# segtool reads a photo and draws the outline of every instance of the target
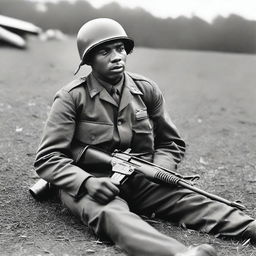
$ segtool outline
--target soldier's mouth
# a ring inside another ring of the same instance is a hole
[[[124,66],[122,65],[117,65],[119,66],[115,66],[110,69],[112,71],[123,71],[124,70]]]

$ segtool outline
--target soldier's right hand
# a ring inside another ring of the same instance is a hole
[[[111,179],[106,177],[101,178],[91,177],[85,182],[85,187],[89,195],[96,201],[101,204],[106,204],[112,200],[119,194],[119,190],[117,186],[111,182]]]

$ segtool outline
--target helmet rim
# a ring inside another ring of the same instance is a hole
[[[102,40],[98,42],[93,45],[92,45],[85,49],[83,54],[81,58],[81,62],[80,64],[81,66],[89,63],[87,58],[91,51],[97,47],[105,43],[118,40],[123,41],[124,41],[125,47],[125,51],[126,49],[127,54],[131,53],[134,47],[134,41],[132,38],[125,36],[119,36],[115,37]]]

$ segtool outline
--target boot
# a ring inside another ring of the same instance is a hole
[[[256,245],[256,220],[254,220],[254,221],[250,223],[246,229],[242,234],[242,238],[245,239],[250,239],[250,242],[254,245]]]

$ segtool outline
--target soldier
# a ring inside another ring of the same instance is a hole
[[[152,216],[185,225],[189,228],[221,236],[256,240],[256,224],[255,220],[238,210],[219,202],[212,200],[181,187],[157,184],[148,180],[141,174],[137,173],[131,177],[122,185],[114,184],[110,177],[109,171],[102,168],[93,167],[86,163],[81,164],[84,151],[89,144],[112,153],[115,149],[124,150],[130,148],[132,153],[139,154],[145,159],[169,169],[174,170],[183,158],[185,151],[185,144],[171,120],[165,108],[163,96],[157,85],[152,81],[142,76],[125,71],[125,67],[127,55],[133,51],[134,41],[128,37],[122,26],[114,20],[100,18],[85,23],[78,32],[77,43],[81,61],[79,67],[86,64],[91,66],[92,71],[88,76],[76,79],[60,90],[56,95],[44,129],[42,140],[37,153],[35,164],[36,171],[42,178],[59,188],[61,201],[73,213],[81,219],[84,224],[89,225],[100,238],[109,239],[118,245],[129,255],[165,256],[169,255],[182,256],[204,256],[217,255],[215,250],[212,246],[205,244],[193,247],[188,247],[174,239],[161,233],[142,219],[140,215]]]

